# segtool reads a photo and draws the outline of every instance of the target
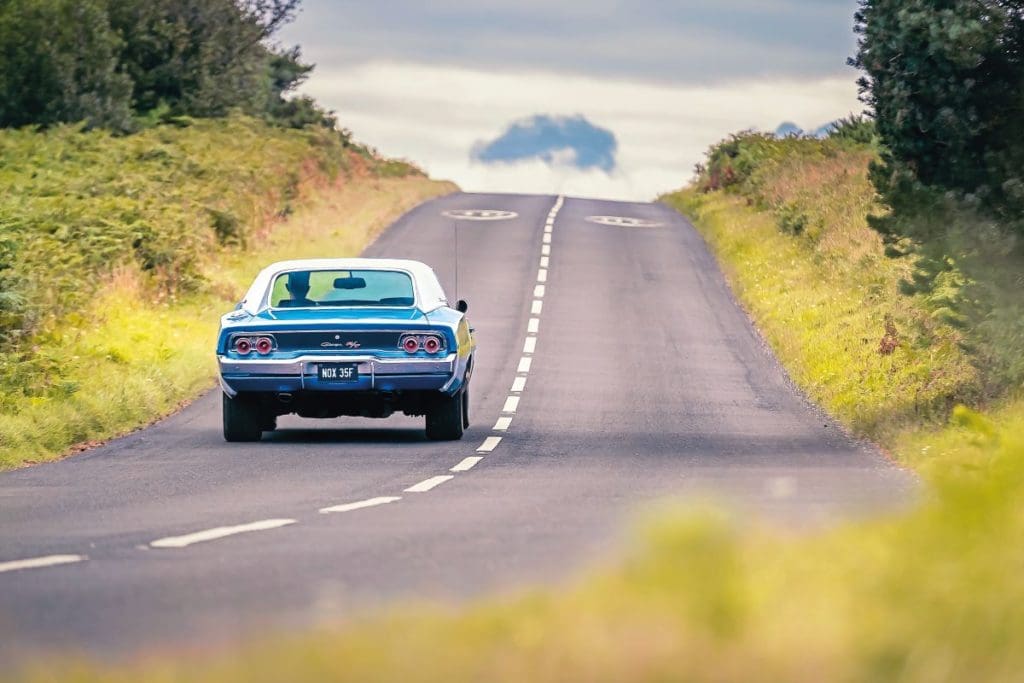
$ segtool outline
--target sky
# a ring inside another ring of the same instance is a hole
[[[857,47],[852,29],[856,0],[719,0],[710,3],[687,0],[547,0],[431,0],[427,2],[408,0],[304,0],[300,16],[277,37],[285,45],[298,44],[316,69],[301,89],[337,113],[340,123],[383,154],[412,160],[433,176],[452,180],[468,191],[532,192],[646,201],[687,183],[710,144],[733,132],[750,128],[772,132],[785,121],[810,130],[864,108],[857,100],[856,72],[845,64]]]

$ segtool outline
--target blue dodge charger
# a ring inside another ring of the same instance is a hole
[[[461,300],[451,307],[433,270],[416,260],[358,259],[297,259],[272,264],[259,274],[235,310],[223,316],[216,348],[223,396],[223,430],[226,441],[258,441],[264,432],[276,429],[277,416],[294,413],[311,419],[344,416],[387,417],[396,412],[425,417],[426,437],[436,440],[459,440],[469,423],[468,393],[476,344],[466,316],[467,304]]]

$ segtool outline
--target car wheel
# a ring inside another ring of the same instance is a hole
[[[229,442],[250,442],[259,441],[262,436],[261,422],[262,418],[260,405],[250,398],[240,394],[233,398],[229,398],[226,394],[222,394],[222,404],[223,432],[225,440]]]
[[[426,414],[426,436],[432,440],[458,440],[462,438],[464,431],[464,402],[465,394],[463,390],[450,397],[446,396],[440,397]]]

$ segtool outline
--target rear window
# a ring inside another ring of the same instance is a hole
[[[294,271],[277,275],[271,288],[270,305],[276,308],[367,306],[386,306],[407,307],[415,305],[415,298],[412,279],[407,273],[397,271],[375,270],[315,270],[311,271]]]

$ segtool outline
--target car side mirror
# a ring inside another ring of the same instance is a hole
[[[468,310],[468,303],[464,300],[461,299],[456,302],[455,309],[461,313],[465,314]]]

